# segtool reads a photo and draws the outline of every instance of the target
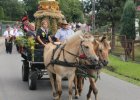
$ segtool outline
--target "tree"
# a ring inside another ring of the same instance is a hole
[[[91,12],[92,8],[92,0],[87,0],[83,1],[84,14],[85,13],[89,14]]]
[[[123,9],[124,4],[126,0],[95,0],[96,2],[95,6],[96,12],[96,17],[95,15],[96,21],[96,27],[99,27],[107,25],[109,23],[111,23],[112,33],[113,37],[112,38],[112,49],[114,49],[115,41],[115,30],[116,26],[120,20],[121,18],[121,16]],[[88,13],[91,11],[92,7],[91,4],[92,6],[92,0],[86,0],[88,1],[83,1],[85,2],[84,9],[85,12]]]
[[[35,17],[34,19],[34,16],[33,16],[36,11],[37,11],[38,7],[38,1],[40,0],[23,0],[25,5],[25,8],[27,12],[28,16],[31,21],[34,21]]]
[[[60,6],[60,8],[62,12],[65,16],[68,21],[71,21],[78,22],[76,21],[80,22],[78,21],[82,22],[83,20],[82,3],[81,5],[81,2],[78,0],[56,0],[59,2]],[[38,1],[40,0],[23,0],[26,7],[26,10],[29,17],[29,19],[33,21],[34,20],[34,16],[33,16],[36,11],[37,11],[38,5]]]
[[[121,27],[120,34],[122,35],[126,35],[127,39],[131,39],[134,40],[136,35],[135,32],[135,11],[136,13],[135,9],[135,5],[133,1],[131,0],[127,0],[127,1],[124,8],[123,13],[121,20]]]
[[[78,0],[59,0],[60,8],[62,12],[65,16],[68,21],[71,22],[69,21],[78,22],[83,22],[83,14],[82,3]]]
[[[19,18],[23,15],[24,11],[24,4],[23,3],[18,1],[19,0],[0,0],[0,7],[1,5],[4,11],[5,16],[4,19],[7,20],[19,20]]]
[[[124,7],[123,14],[121,20],[121,27],[120,34],[122,35],[126,35],[126,38],[130,40],[135,40],[136,35],[135,30],[135,13],[136,13],[134,1],[130,0],[127,0],[127,1]],[[125,50],[127,51],[125,51],[128,56],[131,54],[132,48],[132,43],[130,42],[126,42],[124,45],[124,39],[122,39],[122,46],[128,49]]]
[[[0,5],[0,19],[1,21],[4,17],[4,12],[2,7]]]

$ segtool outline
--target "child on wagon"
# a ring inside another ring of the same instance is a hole
[[[39,43],[41,48],[44,47],[45,47],[46,44],[50,42],[52,42],[51,36],[50,38],[51,33],[48,27],[49,26],[48,19],[47,20],[46,18],[42,20],[41,23],[41,27],[37,30],[37,34],[36,38],[38,43]]]

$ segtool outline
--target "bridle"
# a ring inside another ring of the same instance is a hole
[[[84,42],[83,39],[80,43],[80,47],[79,50],[81,47],[82,53],[79,54],[79,51],[78,54],[71,53],[71,52],[65,49],[66,44],[57,46],[53,51],[52,58],[51,56],[51,61],[48,65],[52,64],[53,66],[54,64],[61,65],[71,67],[79,67],[79,64],[76,59],[76,62],[68,62],[65,56],[65,53],[67,53],[73,56],[74,56],[75,60],[77,57],[77,59],[82,60],[91,61],[91,58],[87,56],[83,47],[82,44]],[[54,58],[55,52],[59,49],[60,49],[60,51],[57,56],[55,60]],[[59,59],[62,52],[63,53],[63,57],[64,61],[60,61]]]
[[[82,60],[87,61],[89,61],[90,63],[91,59],[91,58],[87,56],[83,46],[82,44],[84,44],[82,43],[86,41],[81,40],[80,43],[79,49],[81,49],[81,53],[80,51],[76,54],[73,53],[65,49],[66,44],[61,45],[57,46],[56,47],[53,51],[50,63],[46,66],[52,65],[54,69],[54,65],[59,65],[67,67],[75,67],[83,74],[89,77],[95,77],[92,75],[88,74],[87,70],[89,70],[93,69],[98,70],[98,68],[96,67],[100,66],[95,64],[96,63],[92,63],[89,65],[81,63]],[[75,62],[68,62],[65,56],[66,52],[67,53],[73,56],[74,56],[75,60]],[[58,49],[60,50],[56,58],[54,60],[54,56],[56,52]],[[61,54],[63,54],[63,57],[64,61],[60,61],[59,59]]]
[[[104,59],[103,58],[103,54],[102,53],[103,51],[104,50],[98,47],[97,51],[96,52],[96,53],[99,58],[99,62],[101,67],[107,66],[106,65],[106,64],[108,61]]]

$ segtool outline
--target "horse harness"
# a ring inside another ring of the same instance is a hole
[[[50,66],[50,64],[54,66],[54,64],[60,65],[64,66],[73,67],[75,66],[75,62],[73,63],[67,62],[66,58],[65,57],[64,53],[65,49],[64,51],[65,44],[63,45],[56,45],[56,47],[53,51],[53,53],[51,57],[51,60],[49,64]],[[59,52],[57,57],[56,58],[55,60],[54,57],[54,56],[56,52],[60,47],[60,52]],[[63,55],[64,61],[60,61],[59,59],[61,54],[62,51],[63,53]]]
[[[77,55],[70,52],[66,50],[65,49],[66,44],[63,45],[59,44],[61,45],[56,45],[56,48],[54,49],[52,54],[50,63],[46,66],[48,67],[49,65],[53,65],[54,68],[54,65],[61,65],[67,67],[75,67],[79,70],[81,70],[79,71],[83,73],[82,74],[86,75],[86,76],[95,78],[95,76],[91,75],[90,76],[86,70],[95,69],[97,69],[97,66],[94,64],[91,65],[83,64],[80,63],[81,60],[85,60],[85,61],[90,59],[86,57],[85,52],[82,46],[82,42],[84,41],[81,41],[80,46],[82,50],[83,54]],[[74,57],[80,59],[75,61],[77,62],[69,62],[67,61],[65,56],[65,52],[73,56],[76,56]],[[60,50],[56,58],[54,60],[54,56],[56,52],[59,48]],[[63,53],[63,57],[64,61],[60,61],[59,59],[62,52]]]

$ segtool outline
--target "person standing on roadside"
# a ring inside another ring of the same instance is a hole
[[[5,41],[6,53],[10,53],[11,55],[12,51],[13,42],[14,36],[13,38],[14,33],[13,35],[13,31],[10,26],[11,25],[7,25],[6,28],[6,29],[3,35],[5,37]]]

